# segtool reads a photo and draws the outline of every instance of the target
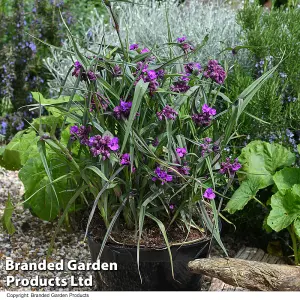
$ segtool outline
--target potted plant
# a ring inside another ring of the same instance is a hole
[[[0,162],[8,168],[21,168],[19,175],[25,187],[25,203],[35,215],[45,220],[60,219],[51,243],[53,247],[56,234],[64,221],[68,224],[70,214],[76,210],[87,211],[88,215],[84,222],[93,260],[118,262],[118,271],[100,273],[99,281],[102,290],[186,290],[199,289],[199,278],[187,272],[186,265],[189,260],[207,255],[210,241],[213,236],[223,248],[219,233],[219,211],[223,197],[230,186],[234,176],[241,166],[237,160],[224,159],[223,148],[236,136],[235,129],[240,116],[255,93],[277,67],[267,72],[244,91],[234,103],[220,91],[227,73],[216,60],[210,60],[205,67],[191,60],[193,55],[200,50],[207,38],[199,45],[192,45],[185,36],[173,39],[170,34],[168,43],[148,48],[126,43],[120,37],[120,48],[102,44],[97,54],[79,50],[72,36],[74,51],[67,51],[75,61],[71,71],[76,80],[71,96],[62,96],[56,99],[44,99],[40,93],[32,93],[37,103],[34,108],[45,108],[49,114],[34,120],[28,130],[19,133],[0,154]],[[218,209],[215,201],[217,195],[220,201]],[[115,27],[118,33],[118,26],[112,12]],[[110,2],[106,1],[107,7],[111,10]]]

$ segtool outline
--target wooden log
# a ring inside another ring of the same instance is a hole
[[[228,284],[239,287],[251,290],[270,291],[300,291],[300,267],[285,265],[279,265],[233,258],[212,258],[208,259],[200,259],[189,262],[188,266],[190,271],[197,274],[203,274],[208,276],[217,278]]]

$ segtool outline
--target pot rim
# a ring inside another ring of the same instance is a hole
[[[199,243],[204,243],[209,241],[213,238],[210,236],[203,236],[205,237],[199,239],[195,239],[190,241],[180,243],[176,243],[170,244],[170,249],[178,247],[179,248],[184,247],[182,248],[187,248]],[[116,243],[112,243],[107,241],[104,247],[117,248],[137,249],[137,245],[131,245],[125,244],[121,242],[113,241]],[[160,251],[168,249],[168,247],[167,246],[161,247],[147,247],[143,245],[140,245],[139,250],[144,250],[149,251],[153,250],[154,251]],[[89,235],[86,237],[94,242],[95,242],[94,238]],[[97,242],[102,244],[102,241]]]

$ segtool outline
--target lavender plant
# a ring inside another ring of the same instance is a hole
[[[70,13],[65,10],[66,6],[63,1],[35,0],[30,1],[16,0],[11,2],[4,3],[3,9],[0,10],[0,15],[2,19],[0,35],[0,60],[1,64],[0,87],[0,124],[0,132],[3,140],[9,140],[20,130],[29,124],[24,119],[30,121],[33,115],[24,109],[24,106],[32,102],[32,97],[30,91],[38,90],[44,94],[48,93],[47,87],[45,82],[49,76],[42,63],[41,59],[49,54],[49,47],[41,44],[37,47],[35,39],[27,33],[55,46],[59,46],[65,37],[58,12],[60,8],[69,25],[73,22]],[[20,122],[15,121],[20,118]]]

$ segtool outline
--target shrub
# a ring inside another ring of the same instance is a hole
[[[241,135],[249,136],[252,139],[262,139],[282,143],[296,151],[296,145],[299,141],[299,134],[298,130],[300,106],[299,101],[300,89],[299,85],[300,51],[299,37],[300,29],[299,21],[300,15],[300,9],[279,9],[267,11],[259,6],[253,5],[249,5],[238,12],[238,21],[243,30],[242,37],[242,44],[249,46],[249,62],[246,68],[237,59],[231,73],[229,71],[226,89],[226,93],[229,97],[233,98],[251,82],[263,74],[270,68],[275,65],[285,56],[277,71],[269,81],[268,85],[265,85],[255,97],[249,106],[247,111],[262,120],[263,122],[257,121],[253,122],[253,118],[245,115],[239,131]]]

